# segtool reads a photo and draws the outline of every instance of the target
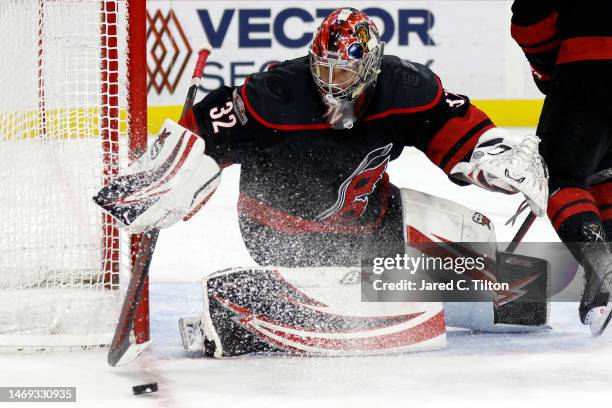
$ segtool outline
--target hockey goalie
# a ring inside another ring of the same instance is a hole
[[[507,194],[522,193],[535,215],[545,214],[548,190],[545,166],[538,153],[537,136],[516,137],[497,127],[464,96],[445,91],[438,77],[425,66],[385,54],[376,26],[364,12],[342,7],[323,20],[309,48],[309,55],[282,63],[248,77],[243,86],[214,90],[190,110],[185,128],[168,120],[147,153],[130,166],[129,172],[98,193],[95,201],[133,233],[153,227],[167,227],[181,219],[189,219],[215,190],[223,167],[240,163],[239,223],[245,245],[259,267],[223,270],[203,278],[203,309],[200,317],[180,320],[185,349],[219,357],[271,352],[323,355],[383,354],[444,347],[447,325],[488,331],[540,329],[546,325],[546,307],[532,313],[498,313],[494,292],[489,299],[459,304],[414,301],[362,302],[361,253],[384,253],[389,248],[418,241],[487,242],[495,253],[495,232],[484,216],[454,203],[392,185],[386,172],[389,162],[398,158],[406,145],[420,149],[458,185],[474,184],[486,189]]]

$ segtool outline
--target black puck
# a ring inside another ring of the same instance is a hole
[[[151,383],[147,384],[139,385],[132,387],[133,391],[133,394],[136,395],[149,394],[158,391],[158,384],[156,383]]]

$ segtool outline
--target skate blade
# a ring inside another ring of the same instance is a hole
[[[612,318],[612,308],[606,307],[602,314],[594,321],[590,325],[592,337],[597,337],[601,336],[606,329]]]
[[[195,324],[200,320],[197,318],[180,318],[178,324],[179,322],[179,329],[184,350],[191,355],[199,354],[203,353],[203,345],[193,340],[198,337],[202,337],[200,333],[196,333],[196,330],[200,330]]]

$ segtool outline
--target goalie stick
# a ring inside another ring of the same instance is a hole
[[[137,308],[141,300],[154,250],[160,232],[158,228],[150,228],[143,233],[132,271],[127,291],[107,358],[108,364],[112,367],[126,364],[134,360],[149,345],[150,341],[142,343],[131,342],[130,336],[133,331]],[[213,48],[207,44],[200,48],[190,87],[183,108],[179,124],[185,126],[186,115],[193,105],[207,59]]]
[[[504,252],[510,253],[514,253],[514,252],[525,236],[537,217],[531,210],[517,231],[515,235]]]

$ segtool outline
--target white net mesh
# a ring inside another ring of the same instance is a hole
[[[0,69],[0,215],[0,345],[78,345],[108,343],[113,331],[121,301],[118,276],[129,262],[118,246],[104,231],[115,233],[112,225],[106,224],[91,198],[102,185],[104,174],[114,173],[124,161],[118,143],[125,145],[127,124],[126,103],[126,13],[125,0],[1,0],[0,5],[0,49],[4,50]],[[115,41],[118,54],[114,55]]]

